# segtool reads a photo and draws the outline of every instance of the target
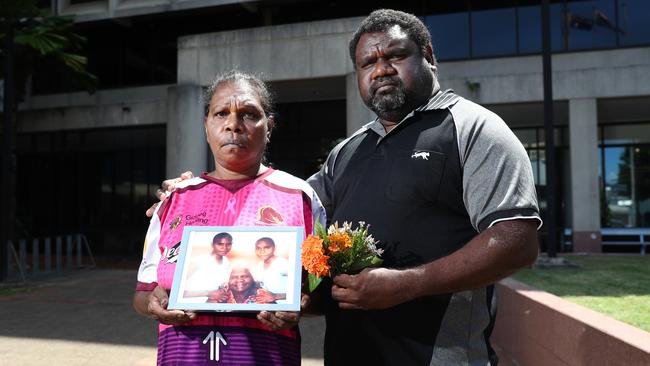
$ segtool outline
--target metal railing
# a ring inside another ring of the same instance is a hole
[[[644,255],[646,252],[646,246],[650,244],[649,240],[650,238],[650,228],[601,228],[602,244],[605,245],[640,245],[640,254]]]
[[[601,228],[601,245],[640,245],[640,254],[645,255],[646,251],[646,247],[650,245],[650,228]],[[564,228],[564,242],[565,246],[570,246],[572,239],[572,230],[569,228]]]
[[[79,268],[93,268],[97,266],[89,244],[85,235],[80,233],[60,236],[39,238],[19,239],[17,242],[17,249],[12,241],[9,241],[8,249],[10,252],[8,256],[9,265],[8,267],[11,272],[13,266],[17,275],[19,275],[24,283],[28,277],[50,274],[57,274]],[[27,247],[31,244],[30,248]]]

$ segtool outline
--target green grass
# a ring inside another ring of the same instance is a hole
[[[27,287],[11,287],[13,288],[8,288],[0,289],[0,297],[6,296],[10,296],[21,293],[27,293],[32,291],[32,289]]]
[[[579,266],[578,268],[545,268],[525,269],[512,276],[517,280],[609,316],[621,321],[650,332],[650,256],[642,256],[601,255],[597,256],[566,256],[567,260]]]

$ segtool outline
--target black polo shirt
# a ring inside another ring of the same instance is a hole
[[[539,218],[532,171],[528,157],[522,145],[502,120],[491,112],[448,91],[437,93],[423,106],[415,110],[387,134],[379,121],[371,122],[333,149],[321,171],[309,179],[323,201],[330,222],[366,222],[384,250],[384,267],[405,268],[426,263],[450,254],[463,246],[478,233],[498,221],[520,218]],[[341,310],[333,300],[329,302],[326,314],[325,362],[329,365],[420,365],[488,363],[491,351],[486,331],[491,323],[491,291],[484,289],[425,297],[384,310],[362,311]]]

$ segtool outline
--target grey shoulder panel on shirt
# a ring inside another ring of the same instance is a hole
[[[463,178],[463,200],[473,226],[480,232],[498,221],[511,218],[535,218],[540,221],[533,174],[528,155],[522,144],[502,119],[494,113],[479,105],[460,97],[449,109],[453,117],[456,130],[456,135]]]

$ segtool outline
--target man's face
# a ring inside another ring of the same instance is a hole
[[[363,34],[360,38],[355,53],[355,63],[360,94],[365,104],[383,120],[397,122],[412,110],[426,101],[430,96],[433,89],[434,67],[422,54],[416,43],[409,39],[408,35],[396,24],[385,32]]]
[[[258,241],[255,245],[255,252],[258,258],[263,259],[261,260],[266,261],[270,259],[274,254],[275,246],[265,241]]]
[[[217,241],[218,242],[213,242],[212,247],[212,253],[216,255],[221,257],[225,256],[231,251],[232,247],[232,240],[228,238],[222,238]]]
[[[254,281],[252,276],[249,270],[244,268],[238,269],[233,269],[230,276],[229,281],[229,287],[231,291],[236,292],[244,292],[248,290],[252,285]]]

